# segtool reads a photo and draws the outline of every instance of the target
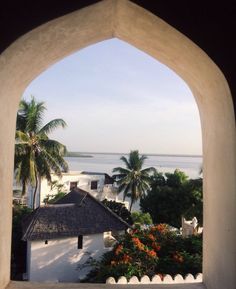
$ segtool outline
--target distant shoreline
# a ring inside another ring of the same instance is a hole
[[[71,157],[86,158],[93,158],[93,156],[91,155],[78,152],[67,152],[65,156],[66,157]]]
[[[123,153],[105,152],[70,152],[65,156],[68,157],[93,157],[93,155],[127,155],[130,153]],[[139,153],[142,155],[149,156],[153,156],[170,157],[192,157],[196,158],[203,157],[202,155],[186,154],[164,154],[146,153]],[[71,155],[68,155],[69,154]]]

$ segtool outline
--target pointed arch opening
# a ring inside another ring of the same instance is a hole
[[[128,43],[147,53],[173,70],[187,83],[194,95],[199,108],[202,130],[204,166],[204,222],[203,281],[207,288],[219,289],[224,287],[230,289],[235,288],[236,282],[235,272],[236,268],[235,248],[236,236],[236,226],[234,221],[236,210],[235,206],[236,196],[236,180],[235,123],[233,105],[227,82],[219,69],[205,53],[190,40],[163,21],[140,7],[126,0],[105,0],[98,3],[54,20],[47,23],[31,31],[14,42],[0,57],[0,152],[0,190],[2,194],[2,200],[0,206],[0,287],[4,288],[8,284],[10,277],[11,206],[11,201],[14,147],[15,119],[20,97],[28,84],[38,75],[52,64],[80,49],[97,42],[115,37]]]

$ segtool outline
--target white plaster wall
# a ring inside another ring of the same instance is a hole
[[[70,182],[78,182],[78,187],[92,194],[92,195],[100,200],[102,200],[107,197],[108,199],[117,200],[118,202],[118,198],[115,192],[115,188],[111,185],[104,185],[105,179],[105,175],[95,175],[97,174],[91,175],[81,174],[80,172],[72,171],[68,173],[63,173],[61,177],[59,177],[52,173],[52,181],[58,181],[59,184],[63,184],[65,188],[61,191],[68,193],[70,190]],[[47,195],[54,195],[58,192],[56,188],[51,189],[51,185],[49,185],[46,179],[42,179],[39,187],[37,191],[37,196],[36,198],[37,202],[37,206],[44,204],[43,200],[45,199]],[[27,200],[28,206],[32,208],[32,199],[34,188],[29,185],[27,195],[28,193]],[[98,181],[98,186],[97,190],[91,190],[91,181]]]
[[[70,183],[73,182],[78,182],[78,187],[82,189],[91,193],[94,197],[98,197],[100,192],[103,190],[105,177],[101,175],[87,175],[81,174],[78,172],[72,172],[68,173],[63,173],[60,179],[57,175],[52,175],[52,179],[53,181],[57,181],[61,184],[63,184],[65,189],[64,191],[68,193],[70,190]],[[47,184],[49,183],[44,179],[42,182],[41,186],[41,190],[40,203],[43,204],[44,197],[45,198],[48,194],[51,195],[58,193],[56,189],[51,190],[51,186]],[[98,189],[96,190],[91,190],[91,181],[94,181],[98,181]]]
[[[45,244],[45,240],[37,241],[28,241],[28,267],[28,277],[30,281],[47,282],[45,281],[64,282],[78,282],[79,278],[84,278],[91,268],[83,266],[90,256],[98,260],[101,255],[109,250],[109,248],[104,248],[104,239],[103,234],[94,234],[92,235],[83,236],[83,249],[77,249],[78,237],[67,238],[48,240],[48,244]],[[78,268],[78,264],[82,265],[82,268]]]

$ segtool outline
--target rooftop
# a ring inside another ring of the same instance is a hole
[[[115,230],[119,231],[128,229],[129,225],[87,192],[77,188],[73,190],[55,204],[45,206],[37,208],[23,223],[23,240],[42,240],[76,236],[81,235],[85,235],[101,233],[108,231]]]

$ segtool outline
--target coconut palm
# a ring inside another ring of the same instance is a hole
[[[125,164],[125,168],[121,167],[117,167],[113,169],[113,173],[119,173],[113,175],[118,185],[118,191],[123,193],[123,202],[127,196],[131,198],[130,211],[131,211],[133,203],[142,197],[150,187],[150,174],[156,172],[155,168],[151,167],[142,169],[144,162],[147,157],[143,155],[140,156],[138,150],[135,150],[130,152],[128,159],[123,156],[119,159]]]
[[[38,189],[41,177],[45,177],[51,183],[51,172],[53,172],[60,176],[62,171],[68,171],[68,166],[66,162],[63,158],[66,152],[66,147],[55,140],[49,139],[48,134],[55,129],[60,127],[64,128],[66,125],[65,121],[61,119],[56,119],[52,120],[42,127],[43,116],[46,108],[43,102],[38,102],[33,98],[28,102],[22,99],[17,115],[16,133],[15,154],[15,173],[17,182],[22,184],[22,194],[25,194],[26,190],[27,184],[31,184],[34,188],[33,199],[33,206],[35,209],[35,200],[37,189]]]

